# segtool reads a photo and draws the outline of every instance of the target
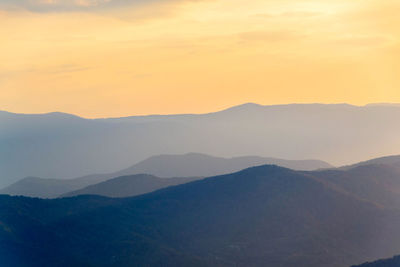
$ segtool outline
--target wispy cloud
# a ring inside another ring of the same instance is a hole
[[[68,73],[84,71],[90,69],[89,67],[84,67],[79,65],[71,64],[65,64],[63,65],[62,65],[51,68],[52,69],[44,72],[46,72],[50,74],[55,74]]]
[[[28,10],[34,12],[59,12],[82,11],[97,11],[111,8],[124,7],[124,6],[149,4],[159,2],[175,2],[180,0],[0,0],[0,9],[13,10]]]
[[[304,11],[294,11],[292,12],[272,13],[259,13],[254,15],[253,17],[263,19],[283,19],[281,18],[288,19],[296,19],[313,18],[321,15],[323,13],[318,12]]]
[[[334,43],[340,45],[357,46],[355,47],[368,46],[377,46],[385,44],[389,42],[390,41],[386,38],[382,36],[347,36],[335,40]]]
[[[20,9],[24,9],[37,12],[58,11],[64,11],[81,10],[99,7],[107,4],[113,0],[2,0],[0,3],[0,7],[4,9],[13,10]]]
[[[238,35],[241,40],[246,41],[252,41],[273,42],[279,42],[284,41],[297,40],[302,39],[306,37],[306,35],[298,33],[299,32],[289,31],[255,31],[251,32],[243,32]]]
[[[0,71],[0,79],[5,79],[15,77],[22,75],[31,74],[46,74],[48,75],[65,74],[84,71],[91,69],[90,67],[80,66],[82,65],[70,64],[64,64],[62,65],[50,66],[46,68],[41,68],[32,66],[30,67],[18,69],[13,69]]]

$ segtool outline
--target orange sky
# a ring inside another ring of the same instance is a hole
[[[115,0],[5,0],[0,6],[0,110],[27,113],[61,111],[89,117],[125,116],[134,114],[204,112],[213,111],[246,102],[256,102],[262,104],[277,104],[298,102],[320,102],[329,103],[346,102],[360,105],[372,102],[400,102],[400,32],[399,1],[385,0],[296,0],[155,0],[151,1],[135,0],[125,1],[123,5]]]

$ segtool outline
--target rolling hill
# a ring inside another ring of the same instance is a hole
[[[326,162],[315,160],[287,160],[271,158],[255,157],[224,158],[195,153],[180,155],[165,155],[153,156],[126,169],[116,172],[104,174],[97,174],[89,175],[73,179],[49,179],[30,177],[21,180],[7,187],[0,190],[0,194],[19,195],[32,197],[53,198],[72,191],[78,190],[90,185],[99,183],[117,177],[138,174],[148,174],[161,177],[201,177],[212,176],[234,172],[246,168],[259,165],[270,164],[275,164],[284,167],[300,170],[309,170],[333,167]]]
[[[189,153],[182,155],[165,155],[153,156],[130,167],[120,172],[130,174],[146,173],[161,177],[168,177],[213,176],[235,172],[250,167],[269,164],[270,165],[275,165],[296,170],[311,170],[331,168],[334,167],[326,162],[319,160],[289,160],[267,157],[251,156],[226,158],[211,156],[199,153]]]
[[[65,193],[83,188],[89,185],[96,183],[101,182],[103,177],[102,176],[96,177],[85,177],[73,179],[47,179],[36,177],[29,177],[22,179],[11,185],[0,190],[0,194],[3,194],[19,196],[37,197],[46,198],[55,198]],[[108,179],[105,176],[104,179]]]
[[[160,178],[155,176],[143,174],[136,174],[138,175],[124,176],[115,178],[96,184],[88,186],[79,190],[73,191],[60,196],[61,197],[68,197],[82,195],[97,195],[109,197],[129,197],[143,194],[147,193],[163,188],[167,187],[186,183],[200,179],[201,178]]]
[[[371,159],[371,160],[364,161],[351,165],[341,167],[341,169],[347,170],[350,169],[360,166],[362,166],[374,164],[382,164],[389,165],[391,166],[400,168],[400,155],[392,155],[394,156],[389,156]]]
[[[345,171],[343,170],[325,170],[313,172],[312,175],[332,184],[333,185],[347,191],[353,195],[365,200],[372,202],[378,205],[382,205],[386,207],[396,208],[400,208],[400,168],[389,165],[381,164],[372,164],[370,165],[361,165]]]
[[[0,196],[0,261],[9,265],[32,266],[272,266],[326,267],[347,266],[393,255],[400,250],[400,209],[378,204],[354,193],[327,177],[321,177],[321,172],[296,171],[275,166],[266,165],[247,169],[236,173],[213,177],[163,189],[155,192],[131,198],[112,199],[96,196],[83,196],[50,200],[20,197]],[[343,175],[348,171],[340,171]]]

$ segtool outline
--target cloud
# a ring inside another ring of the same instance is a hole
[[[292,12],[272,13],[262,13],[256,14],[252,17],[267,19],[277,19],[281,18],[292,19],[298,19],[313,18],[321,15],[323,14],[319,12],[303,11],[294,11]]]
[[[175,1],[177,0],[0,0],[0,9],[13,10],[28,10],[34,12],[59,12],[82,11],[94,11],[120,7],[131,5],[137,5],[150,4],[156,2],[160,2]]]
[[[397,37],[399,36],[400,30],[399,23],[400,25],[400,18],[398,14],[398,10],[400,9],[400,3],[398,0],[394,1],[389,0],[385,1],[368,1],[366,5],[359,9],[353,11],[346,14],[348,19],[353,21],[359,25],[364,27],[371,31],[372,30],[381,33],[390,33]]]
[[[386,38],[382,36],[350,36],[346,37],[340,38],[334,41],[334,43],[339,45],[358,46],[356,47],[365,46],[378,46],[386,44],[389,40]]]
[[[63,74],[67,73],[78,72],[87,70],[91,69],[89,67],[85,67],[73,64],[65,64],[58,66],[51,68],[51,70],[46,71],[44,71],[50,74]]]
[[[112,0],[2,0],[0,3],[0,7],[6,9],[11,10],[20,9],[24,9],[37,12],[56,11],[60,11],[79,10],[88,9],[98,7],[107,4]]]
[[[91,68],[75,64],[65,64],[61,65],[55,66],[50,66],[46,68],[41,68],[32,66],[30,67],[19,69],[8,70],[4,70],[0,71],[0,79],[6,79],[16,77],[20,75],[29,74],[43,74],[50,75],[65,74],[69,73],[85,71],[91,69]]]
[[[253,41],[272,42],[278,42],[296,40],[302,39],[307,36],[306,35],[298,33],[299,32],[289,31],[255,31],[251,32],[243,32],[238,35],[241,40],[246,41]]]

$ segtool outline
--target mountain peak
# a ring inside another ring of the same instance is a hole
[[[246,103],[238,105],[222,110],[221,112],[231,111],[240,110],[246,110],[260,108],[265,106],[255,103],[249,102],[247,103]]]

